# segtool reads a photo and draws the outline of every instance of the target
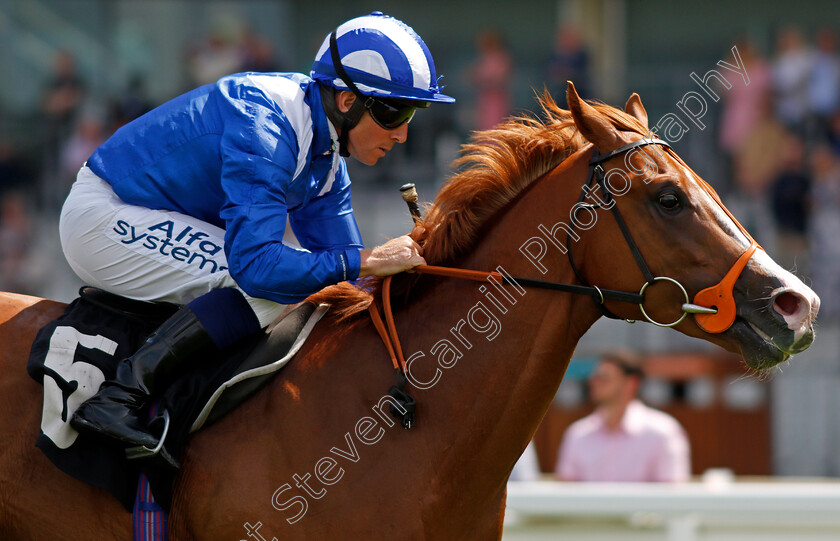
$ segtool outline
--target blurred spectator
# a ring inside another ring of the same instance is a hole
[[[501,35],[495,30],[486,30],[477,37],[477,45],[479,56],[475,63],[469,68],[469,80],[476,90],[476,129],[481,130],[490,129],[504,120],[511,112],[510,84],[512,69],[512,62],[510,56],[505,48]]]
[[[769,246],[775,245],[775,227],[770,206],[770,197],[771,187],[780,170],[782,151],[788,136],[786,129],[773,115],[772,102],[769,96],[765,94],[758,107],[759,117],[755,126],[746,136],[733,155],[733,177],[735,191],[729,201],[731,209],[741,222],[754,236],[759,243]]]
[[[773,77],[776,100],[776,112],[779,119],[790,129],[799,135],[803,134],[805,117],[808,110],[808,99],[809,83],[812,71],[812,55],[806,46],[798,29],[790,27],[781,31],[778,37],[777,46],[777,55],[773,67]]]
[[[0,139],[0,198],[8,191],[18,186],[24,181],[25,174],[25,169],[23,161],[15,147],[8,141]]]
[[[129,79],[126,91],[113,99],[111,103],[111,113],[113,130],[117,129],[123,125],[141,116],[152,109],[152,104],[146,94],[146,82],[143,76],[135,73]]]
[[[567,81],[572,81],[581,96],[587,98],[591,98],[591,91],[589,79],[589,55],[582,42],[579,31],[576,27],[570,25],[559,28],[556,34],[554,47],[547,68],[547,78],[549,82],[549,89],[559,105],[566,108],[566,91]]]
[[[734,157],[734,174],[735,186],[738,191],[750,198],[762,198],[777,175],[781,167],[782,150],[789,137],[787,130],[773,115],[771,101],[765,96],[758,105],[758,112],[759,116],[753,129],[748,132],[741,143],[736,149]]]
[[[242,59],[239,45],[240,31],[238,22],[232,19],[224,19],[216,22],[207,39],[195,46],[188,54],[187,69],[192,81],[192,86],[197,86],[214,83],[221,77],[241,71]]]
[[[262,36],[258,35],[251,26],[234,19],[226,18],[216,22],[207,39],[188,52],[187,69],[195,86],[216,82],[222,76],[245,71],[266,72],[281,71],[281,67],[274,54],[271,42]]]
[[[831,116],[828,129],[827,140],[832,150],[836,156],[840,157],[840,109]]]
[[[46,85],[42,101],[42,110],[51,126],[51,130],[55,131],[62,135],[66,135],[72,127],[77,112],[84,98],[85,88],[77,69],[75,58],[70,52],[62,50],[56,53],[52,74]]]
[[[44,89],[42,98],[41,109],[45,119],[46,132],[44,154],[44,172],[48,185],[57,173],[57,158],[64,142],[72,133],[77,113],[85,97],[85,86],[78,72],[75,57],[69,51],[61,50],[56,53],[53,66],[53,71]]]
[[[255,33],[252,27],[246,26],[241,38],[241,57],[240,62],[242,71],[271,72],[284,71],[275,60],[271,44],[268,40]]]
[[[815,41],[816,48],[813,57],[813,63],[808,91],[809,102],[813,123],[810,135],[815,139],[824,139],[829,131],[829,125],[832,116],[840,107],[840,59],[837,53],[837,41],[835,33],[828,29],[823,29],[817,33]]]
[[[59,164],[59,182],[54,185],[55,191],[52,195],[57,199],[57,208],[61,205],[77,175],[80,167],[106,139],[102,115],[91,109],[81,115],[74,131],[62,148]]]
[[[772,194],[772,209],[777,228],[776,254],[775,258],[780,265],[789,269],[795,269],[801,274],[808,272],[807,257],[807,237],[809,206],[809,194],[811,181],[805,168],[805,150],[803,141],[798,136],[790,135],[782,148],[782,168],[773,185]]]
[[[812,286],[821,298],[820,319],[824,321],[828,319],[835,320],[840,316],[840,161],[828,146],[822,145],[815,149],[812,156],[813,185],[810,198],[811,206],[811,223],[809,237],[810,242]]]
[[[645,405],[637,398],[643,375],[640,360],[636,355],[625,352],[614,352],[604,356],[589,379],[590,397],[597,409],[588,416],[572,424],[566,431],[560,449],[555,473],[558,478],[565,481],[633,482],[675,482],[688,481],[690,474],[689,446],[684,430],[673,417]]]
[[[748,41],[742,41],[736,45],[743,66],[749,77],[749,85],[744,84],[739,75],[723,70],[732,88],[721,93],[724,98],[720,132],[720,145],[723,150],[734,155],[744,144],[748,136],[754,132],[764,116],[764,108],[771,89],[771,68]]]
[[[27,276],[24,270],[24,263],[30,243],[30,222],[23,196],[17,190],[4,194],[0,200],[0,290],[22,293],[31,293],[26,283]]]

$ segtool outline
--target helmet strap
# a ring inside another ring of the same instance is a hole
[[[339,144],[339,153],[342,157],[346,157],[350,156],[348,145],[348,139],[349,131],[357,125],[361,118],[365,110],[363,101],[357,98],[352,105],[348,112],[343,115],[344,118],[342,124],[338,140]]]
[[[348,133],[359,121],[364,111],[364,106],[359,107],[356,105],[362,102],[357,99],[346,113],[341,112],[337,105],[336,100],[339,90],[333,87],[325,85],[320,85],[320,93],[322,106],[329,120],[336,128],[338,132],[338,145],[339,154],[343,157],[349,157],[348,142]]]
[[[336,34],[334,30],[330,36],[330,47],[331,57],[335,71],[351,92],[355,94],[356,98],[347,113],[341,113],[342,120],[338,142],[339,142],[339,154],[343,157],[349,157],[348,142],[348,137],[349,131],[355,127],[361,119],[365,109],[365,102],[368,98],[361,93],[349,76],[341,63],[340,56],[338,52]]]

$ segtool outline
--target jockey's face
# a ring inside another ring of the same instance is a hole
[[[373,165],[397,144],[405,142],[407,138],[408,122],[403,124],[396,128],[390,130],[380,127],[371,117],[369,111],[365,111],[357,125],[348,132],[348,152],[357,160],[367,165]],[[339,103],[339,109],[343,112],[347,112],[357,97],[350,92],[341,92],[338,97]]]

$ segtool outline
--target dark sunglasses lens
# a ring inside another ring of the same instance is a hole
[[[383,101],[375,100],[370,108],[370,113],[374,120],[382,127],[388,129],[394,129],[411,120],[414,115],[416,108],[408,106],[396,107]]]

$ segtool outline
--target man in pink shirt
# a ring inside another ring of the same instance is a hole
[[[566,431],[560,450],[555,474],[562,481],[628,482],[676,482],[687,481],[690,475],[689,445],[684,430],[673,417],[643,404],[636,398],[643,376],[639,361],[633,354],[621,352],[604,355],[589,380],[591,400],[596,404],[596,411],[571,425]]]

